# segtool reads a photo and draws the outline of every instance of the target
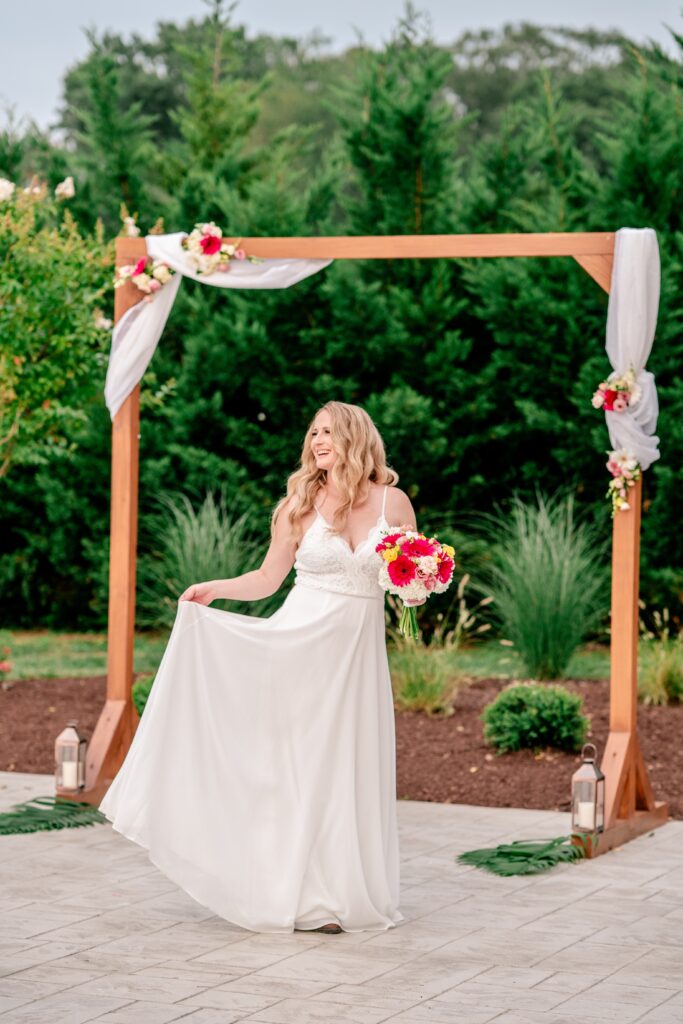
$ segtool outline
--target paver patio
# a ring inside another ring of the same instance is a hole
[[[0,838],[0,1024],[80,1024],[93,1020],[115,1024],[227,1024],[245,1020],[270,1024],[310,1024],[321,1021],[362,1024],[390,1021],[408,1024],[576,1024],[577,1020],[648,1024],[683,1024],[683,822],[673,822],[607,856],[531,878],[502,879],[456,863],[455,855],[463,850],[524,837],[546,838],[568,832],[567,814],[399,801],[403,925],[383,933],[265,935],[244,931],[211,914],[156,871],[143,851],[113,831],[109,825]],[[0,807],[53,791],[52,777],[0,773]]]

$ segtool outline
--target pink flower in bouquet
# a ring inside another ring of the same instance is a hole
[[[403,535],[401,532],[395,532],[387,535],[379,542],[375,549],[376,551],[380,552],[389,548],[394,547],[396,543]]]
[[[246,254],[245,250],[241,248],[237,248],[234,253],[234,257],[238,260],[242,261],[246,259]]]
[[[149,283],[149,291],[154,292],[161,288],[161,284],[158,280],[153,278]]]
[[[201,238],[199,243],[204,255],[211,256],[219,252],[221,248],[221,238],[213,234],[209,234]]]
[[[136,276],[144,273],[146,268],[147,262],[147,257],[142,257],[137,263],[134,268],[133,272],[131,276]]]
[[[401,545],[401,552],[407,556],[414,557],[432,555],[437,551],[435,545],[425,538],[417,537],[406,539]]]
[[[612,411],[617,412],[623,412],[627,407],[628,403],[626,399],[622,396],[618,395],[614,400],[612,404]]]
[[[396,559],[388,563],[387,567],[390,579],[395,585],[400,586],[406,585],[413,580],[416,574],[416,568],[411,559],[403,555],[399,555]]]
[[[454,568],[454,560],[448,557],[439,560],[437,568],[437,575],[439,582],[446,584],[449,582],[453,574]]]
[[[594,392],[591,402],[594,408],[600,408],[603,406],[605,398],[604,390],[600,388]]]

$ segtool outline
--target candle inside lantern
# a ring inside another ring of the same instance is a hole
[[[62,786],[66,789],[78,789],[78,763],[75,761],[63,761],[61,766],[62,768]]]
[[[581,801],[577,803],[576,824],[579,828],[592,831],[595,827],[595,804],[591,801]]]

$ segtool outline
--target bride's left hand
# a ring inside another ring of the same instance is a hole
[[[190,585],[180,596],[178,601],[191,601],[205,605],[209,605],[216,597],[213,581]]]

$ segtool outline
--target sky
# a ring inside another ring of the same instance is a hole
[[[14,0],[5,0],[0,35],[0,108],[13,107],[18,118],[30,117],[44,128],[53,122],[60,102],[62,74],[88,52],[83,28],[110,29],[125,34],[152,35],[158,20],[179,22],[204,16],[207,8],[198,0]],[[652,39],[673,50],[666,24],[683,34],[683,0],[574,0],[570,3],[554,3],[550,0],[481,0],[474,4],[457,0],[416,0],[415,7],[429,13],[434,39],[447,45],[466,30],[496,29],[509,22],[529,21],[537,24],[578,28],[617,29],[637,41]],[[250,35],[260,33],[305,37],[318,30],[331,39],[330,51],[340,50],[356,41],[359,32],[367,43],[376,47],[388,38],[405,7],[402,0],[238,0],[232,21],[246,25]]]

